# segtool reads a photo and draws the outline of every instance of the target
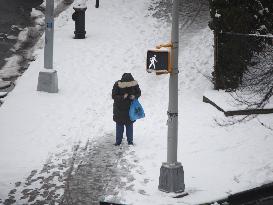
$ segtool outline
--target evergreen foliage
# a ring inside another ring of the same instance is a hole
[[[273,33],[273,4],[272,0],[209,0],[210,6],[211,21],[209,25],[212,30],[226,32],[232,32],[250,34],[250,33],[263,34]]]
[[[246,34],[260,34],[264,35],[273,33],[273,0],[209,0],[210,6],[211,21],[209,22],[209,26],[219,38],[217,48],[217,59],[221,77],[217,76],[215,72],[213,73],[214,79],[219,84],[215,86],[218,89],[236,89],[241,82],[243,74],[247,68],[253,54],[259,47],[260,49],[259,42],[242,36],[223,35],[222,32],[226,32]],[[216,80],[217,77],[221,79]]]

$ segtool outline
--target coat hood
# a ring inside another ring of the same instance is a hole
[[[121,80],[119,81],[118,82],[118,86],[121,88],[125,88],[132,87],[138,85],[138,82],[134,80],[133,75],[132,77],[131,73],[124,73],[122,76]]]
[[[134,81],[134,79],[131,73],[124,73],[122,76],[121,80],[119,81],[123,82],[127,82]]]

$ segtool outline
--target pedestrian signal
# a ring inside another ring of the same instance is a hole
[[[148,50],[147,53],[146,68],[147,72],[152,73],[150,72],[155,72],[158,74],[169,73],[171,72],[170,57],[170,51],[168,50]]]

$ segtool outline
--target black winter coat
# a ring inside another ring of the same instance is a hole
[[[129,111],[132,100],[130,99],[130,95],[134,95],[136,99],[140,97],[141,95],[141,91],[137,82],[138,81],[133,80],[132,81],[126,82],[119,81],[115,82],[115,83],[112,90],[112,99],[114,100],[113,109],[113,120],[118,123],[128,124],[132,122],[129,117]],[[124,94],[127,93],[128,97],[124,99]]]

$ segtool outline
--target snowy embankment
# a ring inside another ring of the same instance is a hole
[[[33,44],[33,41],[37,40],[42,32],[43,26],[44,25],[43,16],[42,12],[34,9],[32,13],[31,14],[31,20],[33,20],[35,25],[31,27],[22,28],[18,27],[17,28],[21,31],[17,37],[13,36],[17,41],[17,43],[11,49],[14,54],[10,57],[5,59],[6,63],[1,69],[0,72],[0,80],[3,79],[12,79],[17,77],[21,75],[22,74],[22,70],[27,69],[20,66],[23,62],[27,60],[27,61],[34,60],[32,54],[34,48],[31,48],[29,45]],[[26,67],[26,64],[22,66]]]
[[[34,60],[33,53],[36,48],[32,46],[40,37],[42,35],[44,27],[44,15],[42,11],[33,8],[31,13],[31,17],[29,21],[33,21],[33,26],[22,28],[18,26],[14,25],[12,26],[20,30],[19,36],[8,36],[8,38],[13,38],[17,40],[17,43],[11,49],[14,54],[8,58],[5,59],[6,63],[0,70],[0,83],[4,79],[13,79],[17,77],[22,75],[23,70],[27,69],[27,64],[26,62]],[[55,9],[59,11],[56,11],[59,13],[63,6],[63,0],[54,0]],[[45,0],[41,7],[45,9]]]
[[[93,2],[88,2],[86,14],[86,24],[87,38],[83,40],[73,40],[74,23],[71,19],[72,7],[60,15],[56,21],[55,36],[54,66],[58,73],[60,90],[58,94],[49,94],[36,91],[38,72],[43,68],[43,38],[39,43],[41,48],[36,51],[36,60],[18,81],[16,87],[8,96],[0,109],[0,167],[0,198],[4,199],[16,181],[21,181],[28,176],[31,170],[39,170],[50,154],[65,149],[69,150],[77,141],[84,145],[87,140],[94,140],[110,133],[114,135],[114,124],[112,120],[112,105],[111,92],[113,84],[125,72],[131,72],[139,84],[143,94],[140,100],[145,110],[146,118],[135,123],[134,138],[135,146],[131,147],[126,159],[136,166],[131,170],[135,181],[125,181],[126,186],[134,185],[132,190],[121,189],[119,195],[123,203],[134,204],[194,204],[214,200],[235,192],[256,186],[273,180],[272,173],[273,167],[271,160],[273,156],[272,143],[273,145],[272,132],[260,125],[256,119],[249,122],[227,127],[220,126],[215,122],[225,120],[224,115],[213,107],[202,102],[202,94],[213,86],[205,76],[209,76],[213,65],[212,34],[208,28],[200,30],[189,38],[186,47],[180,44],[179,105],[179,136],[178,159],[184,167],[186,191],[190,194],[183,198],[173,199],[170,194],[163,193],[157,190],[160,165],[166,160],[166,146],[168,94],[168,75],[156,76],[145,72],[145,58],[146,50],[160,43],[169,41],[170,33],[170,25],[153,18],[147,13],[148,4],[145,0],[131,1],[114,1],[108,0],[101,3],[99,10],[94,8]],[[268,116],[258,117],[266,124],[272,124],[272,117]],[[112,196],[106,197],[111,200]]]

